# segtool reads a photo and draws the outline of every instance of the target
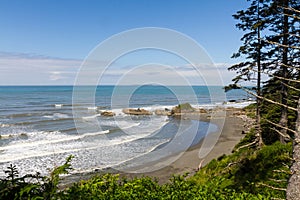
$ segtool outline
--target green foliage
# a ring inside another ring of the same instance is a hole
[[[249,134],[248,132],[242,140],[241,138],[241,140],[235,147],[235,149],[237,149],[242,146],[250,143],[255,141],[256,137],[255,133],[255,129],[253,127],[249,132]]]
[[[184,104],[180,104],[176,106],[173,110],[173,112],[178,113],[182,111],[186,112],[190,112],[195,110],[194,109],[189,103],[182,103]]]
[[[225,92],[227,92],[234,89],[241,89],[241,87],[236,84],[229,84],[229,85],[224,87]]]
[[[66,161],[63,165],[54,169],[49,177],[41,176],[40,173],[32,174],[28,174],[19,178],[19,174],[15,165],[11,165],[4,171],[8,176],[4,179],[0,179],[0,199],[8,199],[6,200],[15,199],[36,199],[34,200],[43,199],[57,199],[59,194],[58,189],[59,179],[59,175],[67,173],[70,168],[70,163],[73,156],[69,156]]]
[[[70,162],[72,157],[67,158],[66,162],[61,166],[54,169],[49,177],[42,177],[39,173],[18,178],[18,172],[15,166],[10,165],[6,171],[7,177],[0,181],[0,199],[58,199],[67,200],[76,199],[80,200],[103,199],[144,199],[148,200],[179,199],[256,199],[285,198],[285,192],[266,187],[266,185],[278,188],[286,188],[289,172],[288,167],[291,163],[291,144],[283,145],[278,142],[269,146],[265,146],[259,150],[253,149],[242,149],[233,153],[232,155],[224,155],[215,160],[213,160],[194,175],[188,178],[187,174],[180,176],[173,176],[167,184],[158,184],[157,180],[148,177],[136,178],[132,179],[122,178],[118,175],[108,174],[93,177],[88,180],[82,180],[61,191],[58,188],[60,174],[68,173],[71,168]],[[253,140],[253,133],[249,133],[237,146],[238,147]]]
[[[159,200],[168,199],[210,199],[262,199],[262,195],[255,195],[243,192],[239,193],[232,189],[225,189],[219,184],[223,181],[216,179],[204,185],[201,185],[192,180],[186,179],[186,175],[180,176],[173,176],[168,184],[160,185],[156,181],[148,177],[138,178],[130,180],[124,179],[120,180],[118,175],[107,174],[102,176],[98,176],[86,181],[82,181],[75,184],[64,192],[64,194],[61,199],[103,199],[148,199],[150,200],[155,199]]]
[[[202,169],[194,176],[191,179],[201,185],[208,185],[212,182],[218,185],[220,191],[227,190],[232,190],[238,194],[244,193],[253,195],[254,196],[265,199],[276,198],[285,198],[285,191],[277,190],[270,188],[286,188],[289,176],[289,166],[291,165],[292,145],[291,143],[287,144],[281,144],[277,142],[269,146],[265,146],[258,150],[254,148],[249,149],[245,148],[235,152],[231,155],[221,157],[220,159],[212,161]],[[239,147],[253,140],[254,134],[250,133],[236,146]]]
[[[254,104],[251,104],[244,108],[245,111],[247,116],[253,119],[256,119],[256,108],[257,104],[256,103],[252,103]]]
[[[281,106],[270,103],[266,101],[263,101],[261,107],[261,113],[262,119],[261,123],[262,133],[263,139],[265,144],[271,144],[279,140],[279,134],[275,131],[273,130],[274,126],[266,121],[265,119],[269,119],[268,120],[273,122],[274,123],[279,123],[281,117],[281,113],[282,109]],[[263,90],[263,93],[264,97],[274,101],[276,101],[281,98],[280,97],[280,93],[278,90],[278,86],[280,82],[280,81],[272,79],[268,81]],[[288,110],[288,128],[294,130],[295,126],[296,116],[296,112],[291,110]],[[289,97],[287,98],[292,99],[294,99],[291,97],[295,96],[299,96],[300,93],[296,91],[290,91]],[[292,101],[288,101],[288,106],[296,108],[297,106],[297,102],[290,100]],[[292,137],[294,137],[292,133],[288,132],[291,136]]]

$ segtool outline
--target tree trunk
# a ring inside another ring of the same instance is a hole
[[[261,44],[260,31],[260,27],[258,27],[257,34],[258,38],[258,42],[257,55],[258,53],[257,60],[257,66],[258,70],[257,75],[257,91],[256,91],[258,96],[261,96]],[[258,144],[260,148],[263,144],[261,126],[260,127],[261,116],[260,112],[261,106],[261,100],[260,98],[256,98],[256,104],[257,102],[256,109],[256,120],[257,132]],[[258,12],[258,19],[259,17],[259,10]]]
[[[298,104],[298,116],[296,124],[296,132],[293,147],[293,160],[294,162],[291,167],[291,172],[292,174],[289,180],[289,181],[286,193],[287,199],[288,200],[296,200],[300,199],[300,99],[299,97]]]
[[[284,12],[283,21],[283,37],[282,46],[283,44],[282,58],[281,75],[284,79],[282,80],[281,87],[281,102],[283,105],[287,105],[288,92],[287,83],[288,74],[288,70],[286,66],[288,66],[288,35],[289,31],[288,16],[284,14],[286,14],[288,5],[288,0],[284,0],[283,3],[283,14]],[[287,127],[288,121],[288,112],[287,107],[282,107],[281,114],[281,118],[279,124],[284,127]],[[282,129],[279,131],[283,134],[281,135],[286,135],[287,133],[287,129]],[[285,143],[285,138],[281,136],[280,135],[280,139],[281,143]]]

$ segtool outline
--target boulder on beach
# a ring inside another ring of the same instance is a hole
[[[102,113],[101,111],[101,116],[111,117],[116,115],[115,114],[115,113],[111,111],[103,111]]]
[[[131,115],[152,115],[152,112],[149,111],[144,109],[139,109],[141,108],[135,109],[128,108],[126,109],[121,110],[123,111],[123,113]]]

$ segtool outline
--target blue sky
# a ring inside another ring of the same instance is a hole
[[[238,61],[230,59],[231,54],[239,48],[242,32],[235,28],[236,21],[230,16],[237,11],[247,7],[247,0],[234,1],[230,0],[151,0],[72,0],[0,0],[0,85],[34,85],[73,84],[77,72],[83,60],[99,43],[113,35],[133,28],[150,27],[161,27],[176,30],[192,38],[202,46],[221,70],[226,85],[234,75],[223,69]],[[120,61],[116,64],[121,69],[125,64]],[[176,65],[175,60],[171,65]]]

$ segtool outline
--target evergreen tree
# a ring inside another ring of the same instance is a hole
[[[232,66],[228,70],[235,70],[238,75],[233,79],[234,83],[230,88],[239,88],[236,84],[245,81],[255,81],[256,85],[256,93],[248,91],[257,97],[257,136],[261,142],[262,134],[268,143],[272,143],[279,134],[281,142],[285,142],[285,140],[289,139],[288,130],[294,122],[289,120],[289,107],[295,112],[295,105],[290,103],[293,102],[289,88],[298,88],[290,81],[299,78],[299,48],[297,48],[299,41],[299,28],[300,24],[299,19],[299,13],[296,12],[299,7],[300,2],[297,0],[269,0],[265,1],[259,0],[252,0],[250,6],[246,10],[238,11],[233,17],[239,21],[237,28],[243,30],[245,33],[241,39],[243,43],[238,52],[233,55],[233,58],[241,57],[246,60]],[[261,91],[261,73],[267,74],[270,78],[263,87],[262,93]],[[264,112],[262,133],[260,135],[261,128],[260,124],[261,112]]]
[[[237,53],[233,54],[232,58],[236,58],[241,57],[246,59],[246,61],[241,62],[230,67],[229,70],[235,70],[238,75],[233,79],[234,85],[229,86],[229,89],[238,87],[236,85],[244,81],[256,81],[256,88],[254,88],[256,92],[257,96],[261,96],[261,73],[264,63],[262,63],[266,60],[266,56],[263,51],[264,41],[261,40],[262,31],[268,26],[268,22],[265,18],[266,10],[268,7],[267,1],[257,0],[253,0],[250,6],[245,10],[238,11],[233,17],[240,22],[235,26],[239,29],[246,32],[242,38],[243,44],[239,49]],[[262,141],[260,123],[260,111],[261,99],[256,97],[256,111],[257,137],[257,141],[260,147],[262,145]]]
[[[269,82],[274,85],[275,82],[277,84],[275,88],[279,93],[280,95],[281,113],[279,123],[279,131],[277,131],[280,135],[280,139],[283,144],[288,137],[288,133],[287,129],[289,124],[288,119],[288,108],[290,99],[289,90],[290,80],[294,78],[296,74],[293,68],[298,65],[299,67],[299,50],[293,48],[299,44],[299,38],[295,37],[299,31],[299,18],[294,17],[293,9],[298,9],[300,4],[298,0],[273,0],[270,5],[267,15],[268,20],[270,24],[268,29],[269,33],[265,41],[269,45],[266,47],[269,58],[268,64],[269,62],[268,70],[272,72],[270,74],[272,78]],[[265,87],[268,92],[269,83]]]

